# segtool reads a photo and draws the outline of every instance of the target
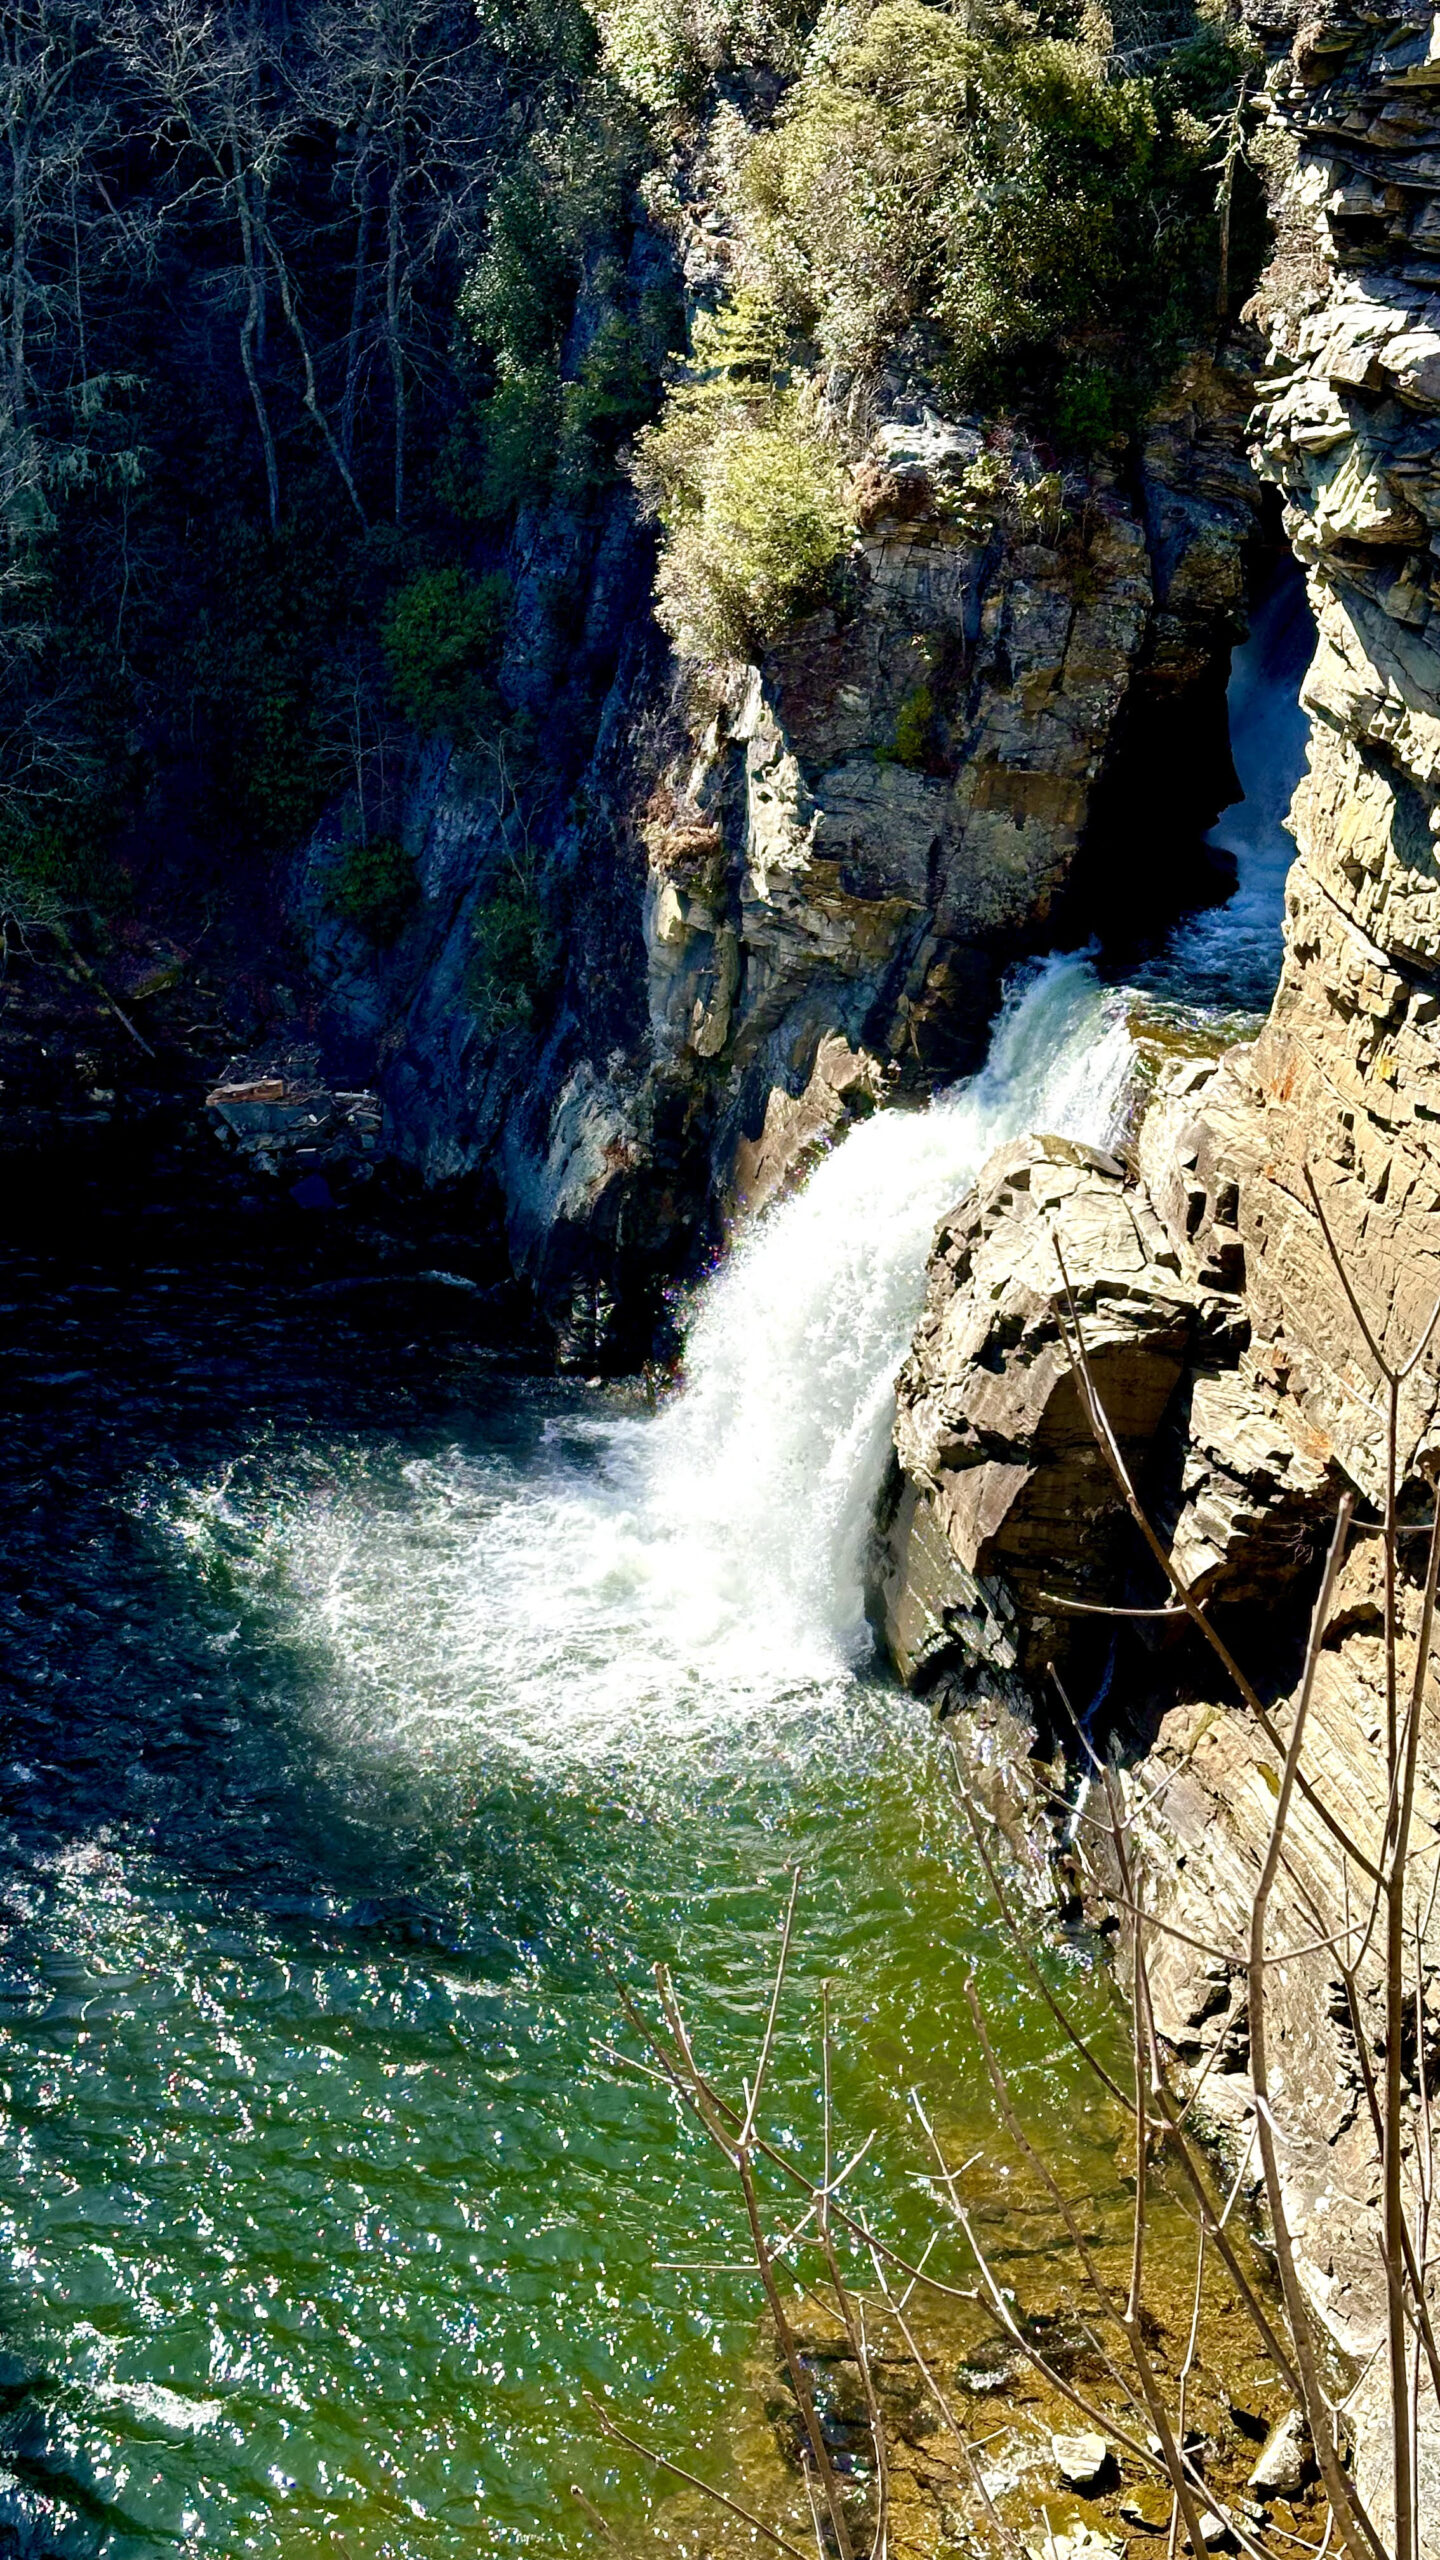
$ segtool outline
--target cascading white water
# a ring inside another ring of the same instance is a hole
[[[1280,969],[1286,878],[1296,850],[1286,815],[1305,766],[1310,721],[1300,702],[1301,681],[1314,647],[1315,632],[1302,577],[1292,566],[1281,573],[1254,615],[1249,637],[1234,653],[1227,694],[1230,747],[1243,796],[1224,811],[1206,841],[1235,858],[1238,885],[1228,901],[1183,919],[1169,936],[1163,951],[1138,974],[1141,989],[1179,1002],[1190,1010],[1263,1011],[1270,1002]]]
[[[930,1241],[939,1218],[966,1191],[994,1147],[1032,1128],[1104,1144],[1113,1135],[1135,1057],[1122,1004],[1102,991],[1085,959],[1066,955],[1035,966],[1012,989],[981,1073],[922,1111],[888,1111],[860,1126],[741,1244],[707,1290],[687,1345],[686,1391],[656,1434],[652,1499],[658,1519],[683,1519],[717,1556],[734,1555],[756,1616],[788,1623],[791,1639],[851,1660],[866,1642],[861,1579],[865,1538],[893,1415],[893,1382],[918,1314]]]
[[[869,1647],[863,1604],[863,1550],[891,1423],[893,1382],[919,1309],[932,1230],[1000,1142],[1034,1128],[1104,1144],[1113,1133],[1134,1059],[1122,998],[1102,988],[1086,958],[1063,955],[1030,967],[1014,985],[982,1072],[921,1110],[890,1109],[860,1126],[816,1167],[801,1191],[773,1207],[707,1286],[689,1340],[684,1391],[657,1417],[597,1405],[547,1422],[539,1448],[410,1462],[404,1502],[384,1517],[358,1517],[352,1500],[304,1505],[276,1527],[291,1592],[297,1577],[313,1594],[330,1658],[326,1710],[355,1740],[402,1739],[407,1751],[581,1766],[754,1731],[771,1750],[812,1721],[817,1684],[835,1697]]]

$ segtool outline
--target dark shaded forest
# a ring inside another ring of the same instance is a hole
[[[35,901],[115,896],[110,852],[144,811],[240,853],[296,842],[327,799],[352,790],[364,839],[382,834],[398,723],[438,726],[474,710],[503,617],[503,588],[486,566],[521,494],[554,459],[563,426],[574,487],[611,472],[619,429],[652,405],[673,310],[624,335],[625,385],[587,377],[547,444],[536,417],[520,418],[499,451],[477,423],[506,328],[556,380],[583,260],[623,227],[643,144],[638,116],[600,71],[595,27],[575,0],[476,9],[472,0],[100,0],[33,0],[0,11],[5,217],[0,266],[0,498],[5,534],[0,612],[0,861]],[[362,867],[353,895],[382,925],[385,890]],[[469,278],[470,325],[457,327],[456,304]]]
[[[753,650],[834,585],[850,534],[854,424],[882,375],[923,379],[941,399],[1029,409],[1065,449],[1124,441],[1186,334],[1222,327],[1253,269],[1258,197],[1236,154],[1245,48],[1223,20],[1152,8],[1121,30],[1095,10],[958,16],[920,5],[696,8],[687,0],[354,0],[14,0],[0,11],[0,518],[0,870],[7,906],[27,917],[122,909],[138,845],[239,865],[297,845],[325,806],[343,803],[350,857],[337,875],[336,907],[378,944],[394,934],[414,887],[401,842],[404,762],[416,735],[487,743],[511,792],[536,760],[563,773],[566,746],[505,698],[506,554],[518,518],[546,502],[583,515],[626,472],[641,428],[638,483],[668,546],[660,609],[680,648]],[[729,259],[687,368],[682,267],[697,207]],[[526,902],[516,967],[534,975],[535,916]]]

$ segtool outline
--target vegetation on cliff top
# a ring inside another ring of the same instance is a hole
[[[827,8],[777,117],[735,152],[723,194],[733,243],[733,280],[721,311],[704,322],[660,422],[641,439],[640,482],[666,529],[660,608],[680,647],[715,654],[762,645],[797,606],[817,602],[845,544],[835,531],[833,488],[873,386],[886,379],[949,408],[1018,411],[1062,452],[1086,452],[1133,431],[1188,336],[1214,331],[1259,250],[1258,200],[1229,174],[1223,217],[1217,197],[1216,156],[1237,112],[1243,52],[1220,23],[1192,20],[1124,51],[1101,13],[951,12],[922,0],[882,0],[873,9]],[[793,484],[788,508],[765,509],[760,493],[770,478]]]
[[[613,504],[631,446],[665,532],[660,611],[687,649],[755,651],[827,592],[850,541],[844,433],[882,375],[926,387],[935,399],[1021,408],[1062,446],[1104,439],[1133,421],[1186,331],[1214,322],[1216,129],[1237,87],[1230,39],[1166,3],[1116,30],[1093,7],[952,11],[916,0],[571,0],[128,0],[17,0],[0,69],[7,131],[0,313],[0,869],[68,902],[123,899],[124,870],[167,846],[203,868],[287,852],[337,796],[358,807],[358,842],[397,840],[408,731],[440,731],[472,751],[503,736],[510,774],[555,785],[582,760],[594,703],[556,681],[542,745],[505,673],[506,578],[548,506],[555,569],[540,601],[562,663],[587,573],[583,529]],[[685,327],[674,233],[682,196],[706,197],[726,288],[695,320],[692,359],[664,391]]]
[[[1061,444],[1088,444],[1130,422],[1189,330],[1214,324],[1218,262],[1214,125],[1235,91],[1236,57],[1219,30],[1202,24],[1134,70],[1093,16],[1078,26],[951,15],[920,0],[881,0],[854,41],[818,59],[745,159],[740,178],[742,256],[790,326],[827,367],[852,375],[907,356],[949,401],[1029,405]]]

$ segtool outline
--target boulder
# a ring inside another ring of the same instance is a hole
[[[1236,2538],[1231,2526],[1223,2515],[1207,2510],[1200,2517],[1200,2531],[1202,2543],[1207,2551],[1228,2551],[1236,2548]]]
[[[1088,1422],[1067,1348],[1061,1258],[1098,1391],[1122,1446],[1140,1466],[1182,1373],[1195,1322],[1195,1295],[1149,1202],[1112,1157],[1064,1139],[1040,1137],[1012,1144],[991,1160],[971,1197],[938,1229],[925,1304],[897,1389],[896,1465],[882,1530],[881,1599],[886,1638],[903,1677],[918,1684],[961,1662],[982,1673],[1034,1673],[1067,1653],[1076,1620],[1051,1602],[1113,1599],[1127,1512]]]
[[[1303,2417],[1298,2409],[1287,2414],[1272,2430],[1249,2477],[1248,2486],[1263,2497],[1293,2498],[1302,2490],[1312,2465],[1311,2445]]]
[[[1157,2485],[1123,2495],[1118,2504],[1118,2513],[1122,2522],[1145,2534],[1168,2533],[1172,2504],[1172,2492]]]
[[[1077,2520],[1064,2526],[1049,2525],[1038,2539],[1029,2541],[1025,2547],[1030,2560],[1123,2560],[1124,2544],[1094,2529],[1083,2521]]]
[[[1083,2494],[1093,2493],[1107,2481],[1113,2472],[1115,2461],[1113,2448],[1103,2435],[1094,2431],[1083,2430],[1052,2436],[1052,2449],[1057,2473],[1063,2485]]]

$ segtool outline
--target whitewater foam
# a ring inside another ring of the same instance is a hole
[[[173,1526],[192,1547],[225,1524],[228,1567],[277,1595],[290,1629],[323,1655],[320,1712],[346,1746],[473,1765],[477,1755],[560,1771],[759,1739],[774,1754],[841,1710],[870,1648],[863,1593],[865,1543],[892,1422],[893,1382],[919,1310],[932,1231],[999,1143],[1034,1128],[1103,1144],[1114,1132],[1134,1061],[1122,998],[1102,989],[1083,956],[1037,963],[1013,987],[982,1072],[922,1109],[889,1109],[859,1127],[816,1166],[802,1190],[772,1208],[706,1286],[690,1333],[682,1390],[659,1416],[620,1412],[600,1402],[550,1418],[524,1449],[456,1450],[404,1464],[383,1492],[373,1472],[266,1510],[243,1566],[232,1541],[244,1503],[234,1480],[186,1503]]]
[[[802,1191],[770,1212],[710,1283],[687,1343],[685,1392],[655,1435],[655,1499],[663,1516],[680,1520],[741,1569],[750,1611],[786,1625],[794,1648],[826,1647],[832,1670],[867,1648],[862,1586],[865,1541],[893,1418],[893,1383],[919,1311],[933,1231],[997,1146],[1032,1128],[1104,1144],[1114,1133],[1135,1056],[1121,1000],[1102,991],[1083,957],[1050,958],[1024,974],[1001,1015],[984,1070],[924,1110],[878,1113],[817,1167]]]

